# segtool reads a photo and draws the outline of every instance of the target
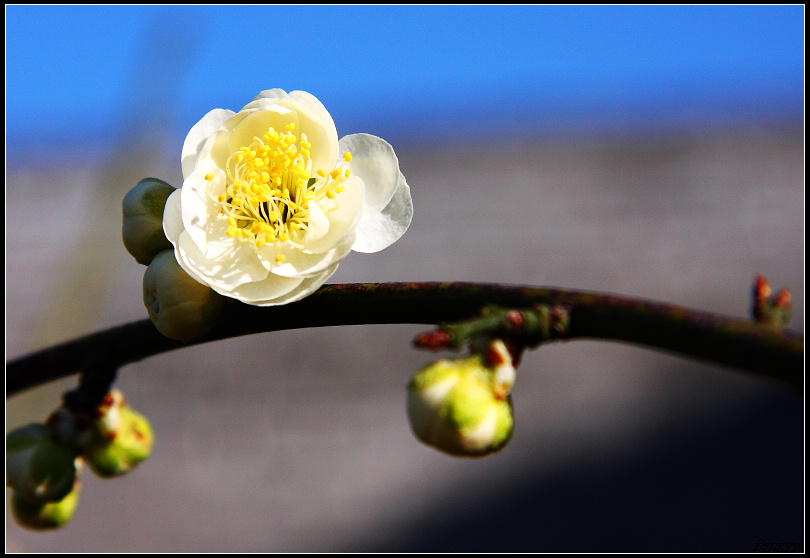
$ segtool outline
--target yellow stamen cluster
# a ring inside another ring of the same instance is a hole
[[[227,235],[232,238],[241,238],[253,241],[257,247],[276,242],[280,251],[282,242],[298,244],[309,223],[309,205],[312,200],[319,202],[326,198],[332,200],[344,190],[344,183],[351,174],[342,162],[329,172],[319,169],[313,178],[310,150],[312,146],[303,132],[298,138],[293,132],[295,124],[287,124],[285,133],[279,133],[271,126],[262,137],[254,137],[252,143],[235,151],[228,157],[225,168],[227,180],[225,191],[216,199],[221,205],[220,213],[228,222]],[[352,161],[348,152],[343,155],[346,162]],[[211,182],[214,174],[207,174],[205,180]],[[279,253],[275,261],[282,261],[285,257]],[[331,207],[326,211],[338,208],[335,202]]]

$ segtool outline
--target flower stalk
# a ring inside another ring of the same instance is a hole
[[[480,316],[456,323],[442,323],[437,330],[420,334],[413,341],[414,347],[432,350],[447,349],[459,349],[468,343],[480,338],[496,338],[505,339],[520,347],[535,348],[541,343],[565,338],[570,321],[568,309],[564,305],[556,304],[552,306],[541,304],[529,309],[515,309],[505,308],[495,305],[485,306],[481,311]]]

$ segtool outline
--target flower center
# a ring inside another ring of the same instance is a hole
[[[342,162],[329,172],[319,169],[313,177],[310,154],[311,144],[303,132],[298,138],[293,132],[295,124],[288,124],[284,133],[276,132],[272,126],[262,137],[254,137],[252,143],[231,153],[226,163],[226,190],[216,199],[221,205],[221,213],[228,221],[227,235],[232,238],[249,239],[258,247],[271,243],[291,242],[300,246],[301,239],[310,222],[310,203],[320,203],[324,198],[332,200],[342,191],[351,171]],[[345,162],[351,161],[351,153],[343,154]],[[335,203],[325,211],[338,209]],[[211,181],[214,175],[208,174],[204,179]],[[276,258],[279,262],[285,258],[280,253]]]

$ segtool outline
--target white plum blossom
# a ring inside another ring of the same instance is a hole
[[[318,99],[306,92],[274,89],[260,93],[238,113],[218,108],[210,112],[191,128],[182,148],[183,186],[168,197],[163,216],[163,228],[174,249],[177,262],[190,276],[219,293],[252,305],[267,306],[286,304],[302,299],[317,290],[334,272],[351,250],[368,253],[378,252],[396,241],[409,227],[413,210],[410,192],[392,147],[380,138],[366,134],[353,134],[339,140],[333,119]]]

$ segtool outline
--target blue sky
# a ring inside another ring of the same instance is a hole
[[[237,110],[261,90],[276,87],[307,90],[321,99],[334,117],[340,134],[365,131],[391,138],[393,127],[406,136],[444,138],[603,129],[635,130],[647,127],[738,122],[772,118],[802,122],[804,95],[804,6],[556,6],[236,6],[163,7],[159,6],[11,6],[6,8],[6,106],[8,147],[44,141],[90,142],[110,135],[122,121],[154,113],[171,122],[171,133],[180,136],[208,110],[219,107]]]

